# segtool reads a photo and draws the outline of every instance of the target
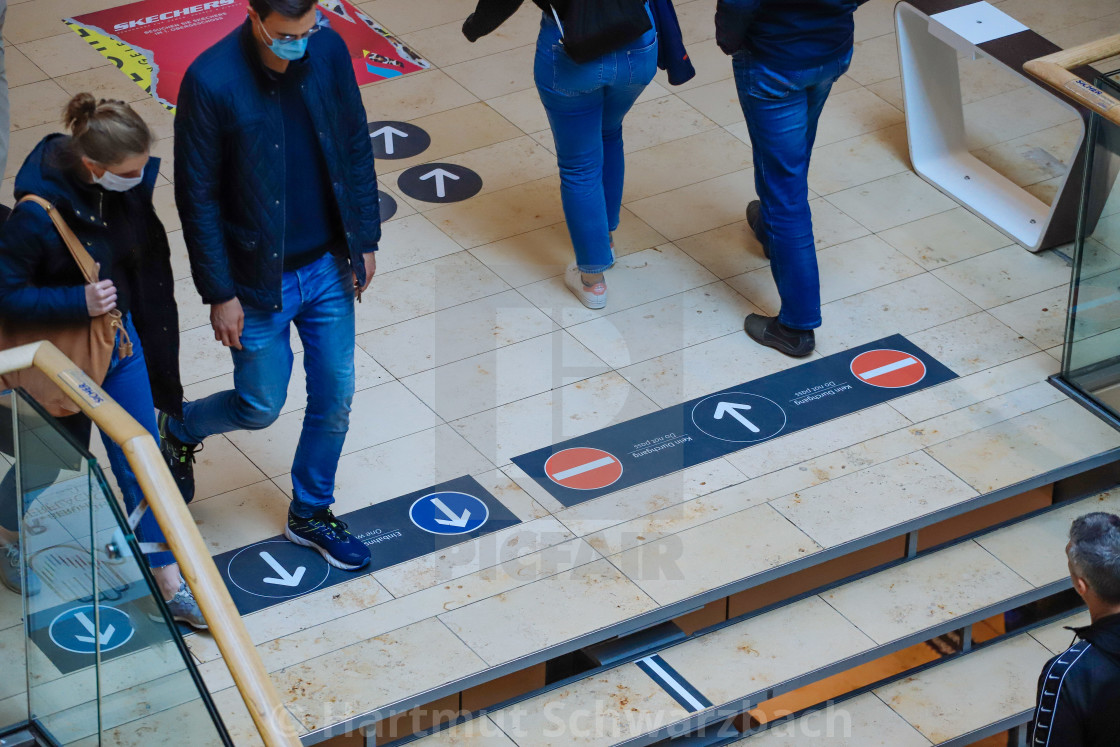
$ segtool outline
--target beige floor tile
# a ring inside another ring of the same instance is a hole
[[[962,377],[930,389],[907,395],[891,401],[890,406],[914,422],[919,423],[961,408],[970,407],[984,401],[1045,381],[1048,376],[1058,371],[1055,362],[1043,353],[1039,352]]]
[[[1104,0],[1072,0],[1060,10],[1037,0],[1005,0],[1000,6],[1001,10],[1033,29],[1041,33],[1049,34],[1060,29],[1096,19],[1103,15],[1115,11],[1115,6]]]
[[[804,430],[767,441],[726,457],[728,461],[740,471],[752,478],[795,466],[801,463],[891,432],[909,426],[910,422],[888,404],[881,404]]]
[[[896,333],[909,335],[981,311],[977,306],[927,272],[826,304],[822,309],[823,326],[817,333],[817,349],[823,356]]]
[[[714,37],[715,29],[710,8],[705,3],[693,1],[689,2],[676,3],[677,14],[682,28],[683,42],[691,47],[708,47],[715,46],[710,43],[701,43]]]
[[[422,153],[407,159],[382,160],[378,162],[379,172],[396,181],[393,175],[417,165],[444,160],[458,161],[454,156],[522,136],[521,132],[485,103],[479,102],[412,120],[413,124],[424,129],[431,136],[431,145]],[[414,206],[419,207],[427,204],[414,201]]]
[[[760,244],[744,219],[743,220],[689,237],[680,239],[675,242],[680,248],[718,277],[725,279],[768,266],[769,262],[765,257]],[[815,200],[819,204],[823,201]]]
[[[770,503],[794,524],[825,547],[833,547],[890,526],[931,514],[939,509],[959,504],[975,496],[976,492],[948,470],[925,454],[911,454],[859,472],[841,477]]]
[[[289,497],[269,480],[261,482],[204,500],[192,502],[191,511],[211,553],[215,555],[263,540],[282,533],[290,501]]]
[[[822,305],[873,289],[923,273],[919,266],[876,236],[870,235],[821,250],[817,255],[820,280],[820,294]],[[766,313],[775,316],[782,307],[770,268],[762,268],[727,280],[728,284]]]
[[[20,44],[19,49],[32,63],[49,76],[56,77],[92,68],[113,65],[111,61],[96,51],[93,47],[67,28],[64,24],[58,23],[59,34]]]
[[[361,96],[370,121],[391,120],[411,120],[462,107],[476,102],[477,98],[442,71],[433,69],[414,73],[403,77],[378,83],[361,89]]]
[[[896,37],[893,33],[886,33],[855,44],[852,63],[847,75],[860,84],[865,86],[900,75]]]
[[[357,716],[406,696],[476,672],[485,667],[484,662],[438,620],[430,619],[353,645],[281,671],[272,676],[280,692],[287,693],[288,705],[306,728],[315,729]],[[409,676],[387,677],[381,675],[392,670],[406,670]]]
[[[964,260],[1009,245],[1012,240],[961,206],[953,209],[884,231],[880,234],[882,238],[928,270]]]
[[[418,747],[518,747],[491,718],[500,718],[499,715],[479,717],[433,734],[415,742]]]
[[[989,314],[981,313],[959,319],[909,336],[910,340],[961,376],[972,373],[1035,353],[1037,349],[1033,344],[1016,334]]]
[[[520,484],[502,471],[496,469],[476,474],[475,479],[521,520],[526,522],[550,516],[551,512],[531,495],[529,491],[522,489]]]
[[[839,209],[871,230],[878,232],[954,208],[957,204],[910,172],[901,173],[828,195],[826,199]]]
[[[1079,405],[1067,400],[1011,420],[952,440],[930,448],[928,453],[981,492],[989,492],[1119,446],[1120,435]]]
[[[666,143],[632,153],[626,159],[626,183],[623,200],[627,203],[750,167],[752,163],[750,149],[723,129],[714,129],[702,133],[671,140]]]
[[[880,98],[893,106],[900,111],[905,111],[905,106],[902,88],[901,77],[899,76],[868,85],[867,84],[866,89],[874,93]]]
[[[466,202],[428,209],[427,216],[438,227],[464,247],[472,248],[554,224],[564,219],[560,195],[559,177],[554,175],[517,186],[477,196]]]
[[[802,363],[771,349],[757,345],[742,332],[735,333],[623,368],[618,372],[663,408],[706,394],[743,383]]]
[[[13,88],[50,79],[50,77],[27,58],[18,48],[10,44],[5,44],[5,72],[9,87]],[[58,83],[66,88],[63,79],[58,79]],[[113,71],[121,78],[118,71]],[[71,94],[77,91],[70,91]]]
[[[818,147],[874,132],[902,123],[905,117],[901,111],[864,88],[860,87],[844,93],[833,93],[827,101],[820,118],[815,145]]]
[[[468,253],[457,253],[399,271],[375,276],[363,297],[363,303],[356,306],[356,331],[362,333],[418,317],[507,290],[508,286]]]
[[[1018,523],[982,537],[977,540],[987,551],[1035,586],[1042,586],[1068,577],[1067,558],[1065,552],[1071,524],[1076,518],[1092,512],[1101,511],[1116,513],[1120,508],[1120,492],[1113,490],[1053,510],[1030,520]]]
[[[557,744],[606,747],[678,721],[689,714],[662,687],[635,664],[630,663],[503,709],[489,716],[514,739],[519,747],[551,747]]]
[[[407,377],[401,382],[442,418],[449,421],[465,417],[608,372],[610,368],[568,333],[562,330],[530,339]]]
[[[58,125],[62,111],[71,97],[54,80],[45,80],[40,82],[10,88],[8,92],[10,105],[11,129],[18,130],[45,124]]]
[[[384,223],[377,258],[377,272],[383,274],[459,252],[463,249],[421,215],[412,215]]]
[[[258,483],[267,478],[242,452],[232,445],[225,436],[219,435],[207,439],[204,448],[196,453],[195,474],[196,478],[195,499],[200,500]]]
[[[1060,654],[1069,648],[1075,640],[1074,634],[1066,628],[1075,627],[1083,627],[1090,624],[1090,617],[1087,609],[1071,616],[1045,626],[1031,630],[1030,635],[1042,644],[1054,654]]]
[[[396,381],[355,393],[350,420],[350,427],[342,453],[348,454],[404,436],[434,427],[439,419],[419,400]],[[285,414],[269,427],[259,431],[235,431],[226,435],[251,461],[270,477],[289,473],[302,428],[304,414],[302,410]]]
[[[742,122],[744,116],[741,108],[735,83],[732,77],[726,77],[700,86],[693,86],[678,92],[679,97],[702,114],[722,127]]]
[[[562,326],[566,326],[603,317],[608,313],[624,310],[715,282],[716,278],[686,254],[670,243],[617,258],[615,266],[607,272],[608,304],[605,310],[589,310],[567,289],[562,275],[519,288],[523,295]]]
[[[818,544],[769,506],[760,505],[631,549],[610,558],[623,572],[661,605],[673,603],[810,555],[820,550]]]
[[[44,137],[59,131],[60,125],[51,123],[28,128],[12,132],[10,136],[6,170],[4,176],[8,178],[15,176],[27,157]]]
[[[718,282],[568,328],[572,335],[613,368],[619,368],[732,333],[742,328],[744,315],[759,311],[725,284]]]
[[[476,7],[476,0],[442,0],[437,3],[419,3],[414,0],[371,0],[358,5],[358,7],[395,34],[401,34],[451,22],[464,20]]]
[[[822,598],[879,644],[884,644],[946,622],[1032,590],[1032,586],[974,542],[966,542],[943,551],[912,560],[902,565],[850,583],[823,594]]]
[[[402,40],[408,45],[440,68],[445,68],[465,61],[477,59],[533,43],[536,39],[540,23],[540,9],[533,5],[523,5],[520,10],[511,17],[497,30],[473,43],[469,42],[462,34],[462,21],[456,21],[401,35]]]
[[[666,72],[659,70],[655,77],[655,82],[675,93],[682,94],[722,80],[730,79],[734,76],[731,61],[713,42],[688,44],[687,51],[697,73],[695,78],[678,86],[669,85]],[[678,10],[684,5],[677,3]],[[710,16],[708,22],[714,26]]]
[[[528,89],[535,89],[533,74],[536,44],[532,43],[509,50],[442,68],[447,74],[480,99],[489,99]]]
[[[519,401],[457,421],[451,425],[483,455],[499,466],[508,464],[512,457],[658,410],[656,405],[616,373],[610,373]]]
[[[779,725],[749,739],[750,747],[777,747],[797,744],[809,734],[827,737],[831,747],[928,747],[931,743],[909,724],[874,695],[869,693],[839,703],[830,708],[804,715],[793,722]]]
[[[1068,171],[1079,142],[1084,133],[1084,123],[1080,119],[1033,133],[1020,138],[987,147],[975,152],[976,157],[1020,186],[1026,186],[1065,175]]]
[[[744,208],[755,196],[753,167],[630,203],[627,205],[637,216],[659,232],[672,240],[690,236],[743,220]]]
[[[452,632],[491,666],[514,659],[636,615],[655,607],[656,603],[608,561],[598,560],[535,583],[439,616]],[[564,609],[564,615],[538,615],[542,603]]]
[[[1029,709],[1034,705],[1037,678],[1042,666],[1050,655],[1046,649],[1028,636],[1021,636],[876,690],[875,694],[934,743],[939,743]]]
[[[555,516],[579,536],[593,535],[631,520],[640,520],[681,505],[712,493],[745,482],[744,476],[724,459],[715,459],[669,475],[614,492],[608,495],[558,511]]]
[[[1025,135],[1049,129],[1078,118],[1075,113],[1058,102],[1047,92],[1035,87],[1027,87],[990,97],[964,106],[964,113],[968,146],[971,151],[1018,139]]]
[[[522,90],[489,99],[485,102],[505,118],[523,131],[529,133],[534,133],[546,130],[549,126],[547,115],[535,87]]]
[[[1008,304],[990,309],[989,313],[1042,349],[1050,348],[1061,344],[1064,340],[1067,310],[1068,288],[1064,286],[1059,287],[1030,296]]]
[[[214,339],[212,330],[208,326],[189,330],[180,334],[180,372],[183,385],[188,386],[223,374],[232,373],[233,369],[232,359],[227,349]]]
[[[757,617],[676,646],[662,653],[662,658],[715,703],[726,703],[753,693],[763,691],[799,675],[806,674],[872,648],[873,642],[818,597],[814,596]],[[795,640],[790,639],[794,630]]]
[[[808,181],[811,189],[820,194],[829,194],[854,187],[889,176],[909,171],[910,167],[905,127],[901,125],[893,125],[878,131],[821,146],[812,152]]]
[[[403,377],[552,332],[556,327],[555,323],[515,291],[510,290],[361,335],[357,339],[358,346],[381,360],[394,375]]]
[[[1064,260],[1051,252],[1031,253],[1016,244],[932,271],[934,275],[983,308],[989,308],[1011,302],[1044,290],[1068,284],[1070,277],[1070,267]]]

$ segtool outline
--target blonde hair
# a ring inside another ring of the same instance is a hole
[[[92,94],[83,92],[75,95],[66,105],[63,115],[63,122],[72,135],[70,146],[72,154],[76,159],[84,156],[103,165],[111,165],[119,163],[128,157],[149,152],[153,137],[150,129],[141,117],[125,102],[116,100],[96,100]]]

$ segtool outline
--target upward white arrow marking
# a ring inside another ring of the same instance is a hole
[[[458,180],[460,177],[452,173],[441,168],[437,168],[421,176],[419,180],[435,179],[436,187],[436,196],[439,198],[446,198],[445,179]]]
[[[277,574],[278,578],[267,577],[263,579],[263,583],[292,587],[298,586],[303,577],[306,570],[304,566],[298,567],[294,574],[290,573],[282,566],[266,551],[261,551],[260,556],[273,570]]]
[[[436,518],[435,521],[441,525],[450,526],[457,528],[464,528],[467,524],[471,515],[469,509],[464,509],[462,515],[458,516],[438,498],[432,498],[432,502],[433,506],[443,513],[448,519],[442,519]]]
[[[722,419],[726,415],[730,415],[734,418],[741,424],[753,433],[759,433],[760,429],[738,411],[752,409],[750,405],[720,401],[715,409],[714,418],[718,420]]]
[[[394,137],[408,138],[408,134],[395,128],[390,125],[387,125],[369,134],[371,139],[378,137],[383,137],[385,142],[384,151],[386,155],[393,155],[395,151]]]
[[[75,635],[77,641],[85,643],[96,643],[103,646],[107,645],[115,632],[115,626],[110,624],[102,633],[98,634],[94,625],[84,613],[80,612],[74,616],[78,621],[87,631],[91,635],[87,636]]]

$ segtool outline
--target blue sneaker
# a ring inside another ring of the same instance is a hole
[[[349,532],[345,523],[335,517],[329,508],[324,508],[307,518],[299,517],[289,510],[285,535],[293,543],[315,549],[334,567],[344,570],[358,570],[370,563],[371,555],[369,548]]]

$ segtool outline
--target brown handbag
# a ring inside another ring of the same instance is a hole
[[[80,321],[54,322],[0,318],[0,351],[43,340],[54,344],[87,375],[99,385],[103,382],[110,365],[118,332],[122,337],[118,357],[123,358],[132,355],[132,343],[124,327],[120,310],[114,309],[106,314]],[[80,412],[80,407],[41,371],[31,368],[4,375],[0,379],[3,389],[21,387],[53,416],[62,417]],[[25,194],[18,203],[33,202],[46,210],[88,284],[99,282],[99,267],[52,203],[38,196]]]

